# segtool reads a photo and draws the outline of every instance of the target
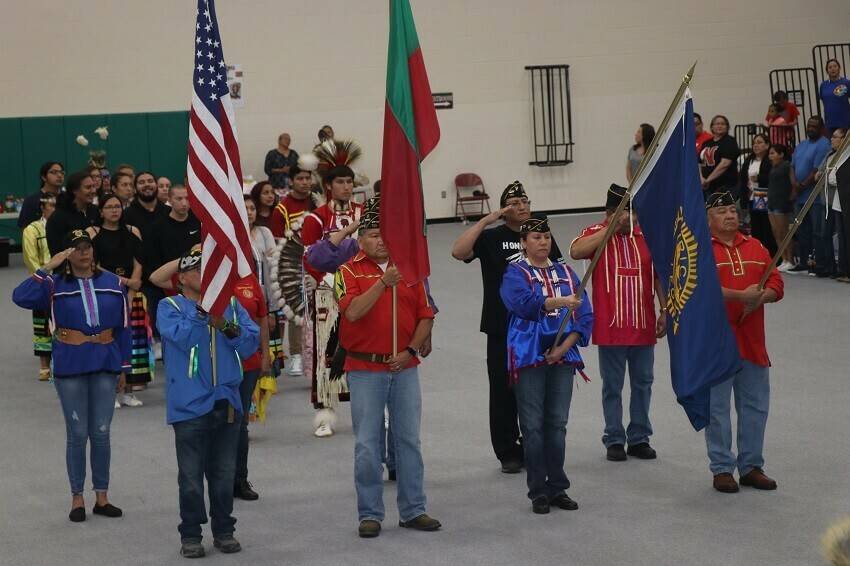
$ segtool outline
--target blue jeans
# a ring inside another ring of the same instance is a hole
[[[516,396],[520,428],[522,436],[529,498],[533,499],[540,496],[552,497],[566,491],[571,486],[564,469],[565,457],[565,438],[574,381],[575,371],[572,366],[560,364],[520,369],[517,383],[514,387]]]
[[[87,440],[91,440],[91,462],[93,490],[98,491],[107,491],[110,477],[110,427],[114,409],[118,375],[103,373],[85,376],[55,378],[54,384],[58,394],[66,423],[66,466],[72,494],[79,495],[83,493],[86,474],[86,448]]]
[[[384,432],[384,407],[388,408],[396,461],[397,479],[397,502],[400,519],[405,522],[425,513],[426,499],[424,491],[424,468],[420,443],[421,395],[417,368],[413,367],[398,373],[383,371],[349,371],[348,376],[351,399],[351,412],[355,441],[355,453],[354,474],[359,520],[369,519],[383,521],[385,514],[383,499],[383,473],[381,447]]]
[[[763,449],[765,429],[768,415],[770,390],[769,381],[769,368],[758,366],[742,359],[743,368],[734,377],[712,388],[710,396],[710,419],[705,431],[707,450],[712,474],[732,473],[736,466],[736,459],[732,451],[732,429],[730,409],[730,398],[733,391],[735,396],[735,407],[737,415],[737,446],[738,450],[737,467],[740,475],[745,475],[755,468],[764,467]]]
[[[600,372],[602,380],[602,399],[605,428],[602,440],[606,447],[616,445],[648,443],[649,439],[653,432],[649,417],[649,411],[653,381],[654,355],[654,346],[598,346]],[[623,416],[622,395],[627,363],[631,388],[629,412],[630,422],[626,430],[622,421]]]
[[[204,476],[207,479],[212,523],[212,532],[214,537],[233,533],[236,519],[232,517],[233,501],[233,492],[236,464],[236,454],[241,424],[239,413],[235,413],[233,422],[228,422],[228,402],[219,400],[210,412],[205,415],[173,424],[178,468],[179,501],[181,522],[178,528],[182,541],[200,541],[202,537],[201,525],[207,522],[204,494]]]
[[[235,480],[247,480],[248,476],[248,457],[249,447],[248,428],[250,417],[249,412],[253,393],[260,374],[260,370],[248,370],[243,373],[243,379],[240,385],[240,398],[243,410],[241,422],[237,453],[236,470]]]

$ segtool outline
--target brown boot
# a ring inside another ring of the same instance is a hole
[[[713,486],[717,491],[724,493],[735,493],[739,491],[739,487],[731,473],[719,473],[721,474],[714,475]]]
[[[773,490],[777,489],[777,484],[775,480],[765,475],[762,469],[758,468],[754,468],[749,472],[740,478],[740,484],[743,486],[747,486],[762,490]]]

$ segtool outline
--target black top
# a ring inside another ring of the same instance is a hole
[[[33,222],[41,218],[40,199],[49,194],[40,189],[36,192],[29,195],[22,201],[22,205],[17,223],[17,226],[22,229],[26,227]]]
[[[99,213],[98,208],[94,205],[90,204],[84,213],[76,209],[57,208],[47,221],[46,226],[46,236],[49,250],[52,256],[63,250],[64,239],[69,232],[76,229],[85,229],[98,223],[99,219]]]
[[[264,170],[268,177],[269,181],[273,187],[278,188],[288,187],[289,183],[289,176],[285,173],[272,173],[271,170],[286,167],[291,167],[297,164],[299,157],[298,153],[292,149],[289,150],[289,157],[282,155],[276,148],[269,151],[266,156],[264,166]]]
[[[768,180],[768,207],[772,210],[790,210],[792,186],[790,177],[791,165],[789,161],[785,160],[770,170]]]
[[[469,263],[475,259],[480,259],[483,285],[483,302],[480,331],[492,335],[507,335],[508,314],[499,294],[503,276],[508,264],[518,260],[522,255],[522,250],[520,242],[520,233],[510,229],[505,223],[494,228],[484,230],[476,241],[473,248],[473,256],[465,262]],[[562,258],[562,254],[553,237],[550,258],[554,261]]]
[[[837,189],[842,203],[844,203],[845,195],[850,196],[850,160],[848,160],[836,171]],[[850,217],[850,207],[848,207],[848,211],[843,213],[845,219]],[[850,238],[850,234],[846,232],[844,238]]]
[[[141,251],[141,242],[127,227],[114,230],[100,229],[93,239],[93,243],[96,260],[102,268],[117,275],[128,278],[132,276],[134,264],[134,259],[138,259]]]
[[[143,235],[143,246],[145,261],[144,265],[146,277],[164,264],[180,257],[195,245],[201,243],[200,222],[190,210],[188,218],[184,221],[177,221],[169,215],[157,220],[148,227],[147,233]]]
[[[140,204],[137,199],[133,199],[129,205],[123,212],[123,219],[126,225],[138,228],[143,237],[147,228],[156,221],[161,218],[168,215],[170,211],[169,207],[157,200],[156,205],[153,211],[149,211]]]
[[[708,177],[720,163],[722,159],[730,159],[732,163],[721,176],[714,180],[705,189],[706,194],[710,194],[720,189],[729,189],[734,191],[738,184],[738,178],[737,159],[740,153],[739,147],[734,137],[726,135],[719,140],[711,139],[704,144],[700,153],[700,164],[703,177]]]

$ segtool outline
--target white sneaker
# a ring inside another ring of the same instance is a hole
[[[334,432],[329,423],[323,422],[315,429],[314,435],[320,438],[333,436]]]
[[[121,403],[116,399],[114,406],[115,409],[120,409],[121,407]]]
[[[781,272],[786,273],[795,268],[796,264],[792,262],[788,262],[784,261],[778,266],[777,270]]]
[[[288,371],[291,376],[299,376],[303,375],[303,367],[302,358],[300,354],[296,354],[291,357],[290,365]]]
[[[143,402],[137,398],[134,394],[130,393],[131,394],[126,394],[122,395],[121,404],[131,407],[139,407],[143,405]]]
[[[314,434],[318,438],[333,436],[334,432],[333,428],[336,422],[336,415],[333,409],[325,408],[316,412],[313,423],[316,428]]]
[[[161,342],[157,341],[155,341],[153,345],[153,351],[155,360],[160,361],[163,359],[162,356],[162,349]]]

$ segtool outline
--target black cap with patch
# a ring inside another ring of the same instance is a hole
[[[521,224],[520,233],[524,235],[532,232],[547,233],[551,231],[548,222],[548,217],[544,217],[530,218]]]
[[[612,183],[608,189],[605,206],[606,210],[615,210],[624,198],[626,198],[629,193],[627,188]],[[625,209],[630,209],[630,202],[626,202]]]
[[[706,209],[724,206],[736,205],[735,200],[731,192],[727,190],[720,190],[722,191],[717,191],[709,195],[706,200],[705,205]]]
[[[513,198],[527,198],[527,195],[522,184],[517,179],[515,181],[509,184],[504,190],[500,198],[500,207],[505,207],[508,199]]]
[[[75,248],[81,243],[87,242],[87,243],[91,244],[92,240],[90,236],[86,230],[76,229],[67,233],[65,239],[65,248]]]
[[[183,273],[200,268],[202,257],[202,253],[200,249],[194,249],[181,256],[178,265],[178,273]]]

